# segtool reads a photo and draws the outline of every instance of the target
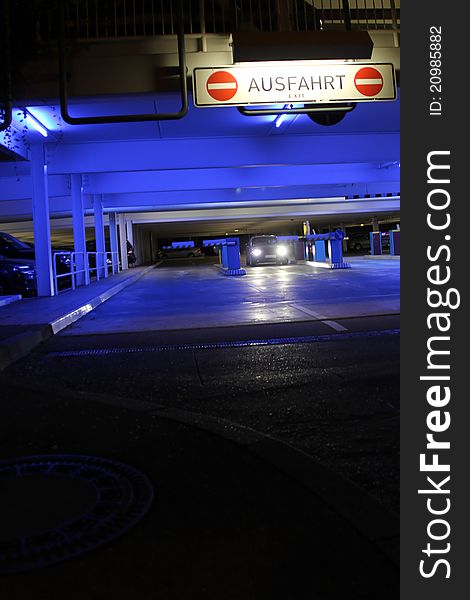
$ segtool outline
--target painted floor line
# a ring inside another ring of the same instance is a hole
[[[300,311],[316,318],[332,328],[337,331],[347,331],[347,328],[334,321],[330,320],[325,316],[312,310],[305,307],[293,304],[292,307]]]
[[[115,355],[118,354],[132,354],[158,352],[192,350],[207,350],[280,345],[291,344],[314,343],[344,340],[371,337],[375,337],[399,335],[400,329],[387,329],[362,332],[354,332],[320,335],[301,336],[278,338],[261,339],[200,343],[174,344],[161,345],[137,347],[119,347],[103,348],[50,352],[45,356],[54,357],[71,357]]]

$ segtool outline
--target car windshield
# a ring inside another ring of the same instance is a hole
[[[258,238],[253,238],[252,241],[252,246],[269,245],[276,245],[278,240],[274,237],[267,237],[265,238],[262,237]]]
[[[0,233],[0,246],[8,246],[13,247],[17,249],[26,249],[30,250],[33,248],[29,244],[25,243],[10,235],[6,233]]]

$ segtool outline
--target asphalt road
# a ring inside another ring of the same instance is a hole
[[[256,600],[342,600],[346,597],[391,600],[398,595],[398,526],[399,484],[399,263],[358,262],[355,269],[339,272],[317,271],[306,265],[248,270],[247,277],[225,278],[203,260],[195,271],[189,264],[172,263],[150,271],[141,279],[0,373],[0,459],[51,454],[97,456],[128,463],[146,474],[154,488],[155,499],[144,520],[116,541],[71,560],[2,579],[5,597],[22,600],[32,594],[39,600],[60,600],[65,592],[70,600],[166,598]],[[68,489],[71,499],[44,501],[45,479],[14,501],[14,483],[2,510],[13,522],[22,523],[25,512],[38,529],[79,498]],[[51,510],[40,511],[36,496]]]
[[[0,385],[7,396],[15,397],[32,389],[53,397],[66,395],[88,401],[134,409],[141,404],[176,409],[240,424],[276,438],[305,451],[325,465],[373,494],[385,506],[398,512],[399,466],[399,262],[390,260],[379,261],[356,259],[351,270],[330,271],[301,264],[279,267],[267,266],[248,269],[246,276],[239,278],[222,277],[213,264],[214,258],[166,262],[39,347],[33,353],[7,368],[0,376]]]
[[[50,395],[80,399],[87,402],[133,408],[145,403],[206,415],[244,425],[284,441],[309,453],[322,463],[364,488],[388,508],[398,511],[399,469],[399,351],[398,318],[389,316],[348,320],[348,333],[335,332],[320,322],[269,325],[184,332],[153,332],[84,336],[62,334],[42,344],[30,355],[7,368],[0,376],[0,384],[7,397],[12,399],[33,390]],[[281,343],[285,336],[310,335],[314,341],[299,343]],[[229,346],[221,341],[270,340],[267,344]],[[56,425],[51,415],[51,428]]]

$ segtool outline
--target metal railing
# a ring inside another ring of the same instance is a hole
[[[66,251],[61,251],[57,252],[54,252],[52,258],[53,269],[54,289],[55,295],[59,295],[59,291],[63,291],[66,289],[76,289],[77,285],[77,275],[83,274],[85,283],[85,285],[89,285],[89,276],[86,258],[86,253],[82,252]],[[64,267],[68,267],[69,270],[62,273],[58,272],[58,265],[59,257],[67,257],[67,260],[60,260],[61,265]],[[79,257],[79,263],[83,262],[83,268],[77,268],[77,257]]]
[[[97,281],[99,281],[101,277],[107,278],[109,275],[109,270],[111,267],[111,273],[114,274],[118,272],[119,268],[118,252],[108,252],[104,251],[100,252],[91,252],[87,252],[87,266],[90,280],[94,273]],[[90,256],[94,256],[94,267],[90,266]]]
[[[119,272],[119,259],[118,252],[87,252],[59,251],[53,253],[52,259],[53,269],[54,291],[56,296],[62,291],[71,289],[74,290],[80,285],[89,285],[93,276],[98,282],[102,277],[107,278],[110,273],[113,275]],[[90,256],[95,256],[95,266],[90,267]],[[59,272],[59,259],[63,268],[68,267],[67,271]],[[98,264],[98,257],[103,256],[102,264]],[[58,258],[60,257],[65,258],[65,260]]]
[[[107,261],[109,256],[111,267],[111,271],[113,275],[119,272],[119,254],[117,251],[113,252],[110,251],[105,253],[106,257],[107,268],[108,270],[109,265]],[[108,273],[109,275],[109,270]]]
[[[382,30],[400,30],[400,0],[184,0],[184,29],[186,34],[203,34],[229,33],[241,31],[295,31],[351,29]],[[177,34],[177,0],[63,0],[65,9],[66,33],[68,39],[83,40],[98,40],[145,37],[158,35]],[[45,40],[57,39],[57,17],[49,8],[35,14],[36,23],[35,28],[40,31],[40,39]]]

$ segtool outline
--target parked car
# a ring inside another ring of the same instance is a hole
[[[190,258],[201,257],[204,255],[200,248],[196,247],[185,248],[171,247],[166,247],[162,249],[157,253],[157,259],[183,258]]]
[[[255,266],[259,264],[288,264],[289,260],[289,245],[278,242],[277,236],[271,235],[261,235],[250,238],[246,248],[246,264],[249,266]]]
[[[347,234],[347,247],[349,251],[353,251],[357,252],[364,251],[370,251],[370,242],[369,235],[366,231],[366,233],[354,234]]]
[[[23,259],[7,258],[0,255],[0,295],[6,295],[21,294],[23,297],[36,295],[37,291],[36,278],[36,273],[34,260],[22,258]]]
[[[357,251],[355,252],[365,251],[369,252],[371,248],[370,245],[370,237],[368,232],[364,233],[350,234],[347,237],[347,246],[349,251]],[[382,232],[382,249],[389,248],[390,244],[390,241],[388,232]]]
[[[22,241],[8,233],[4,232],[0,232],[0,256],[12,259],[20,259],[35,260],[35,253],[34,246]],[[60,273],[66,273],[70,271],[70,257],[65,255],[58,257],[57,272]],[[56,252],[60,252],[68,249],[52,247],[52,253]]]
[[[30,259],[34,260],[35,258],[34,247],[5,232],[0,232],[0,255],[4,257],[13,259],[18,258]]]
[[[34,247],[5,232],[0,232],[0,259],[2,266],[2,270],[0,274],[0,294],[20,293],[26,296],[35,295],[36,289],[35,254]],[[70,272],[70,255],[59,255],[57,259],[57,273],[65,275]],[[59,288],[63,289],[70,286],[70,277],[61,277],[58,281]],[[64,251],[61,249],[52,247],[52,253]]]

